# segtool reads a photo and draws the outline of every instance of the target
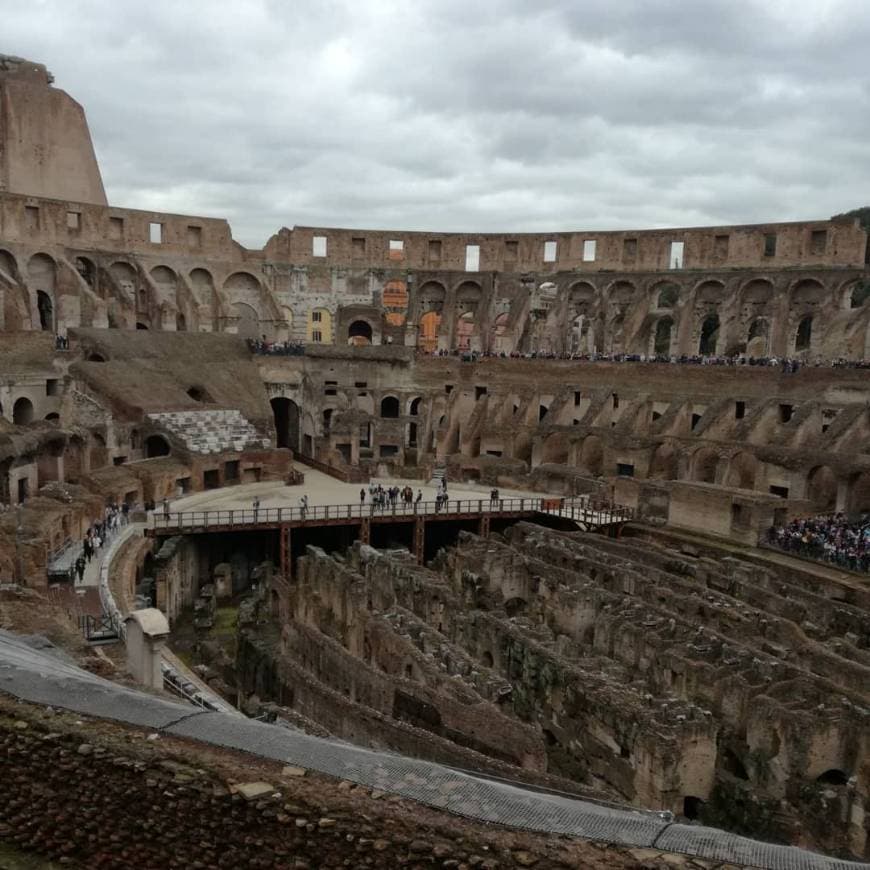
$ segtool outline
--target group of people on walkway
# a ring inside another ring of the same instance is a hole
[[[683,354],[679,355],[593,352],[587,353],[560,353],[540,351],[522,353],[517,351],[509,352],[475,351],[456,349],[455,350],[419,351],[423,355],[460,357],[462,361],[469,362],[491,359],[556,360],[590,363],[600,362],[615,363],[646,363],[719,366],[746,366],[779,367],[784,374],[794,374],[805,365],[862,368],[870,367],[870,361],[853,361],[842,359],[825,361],[818,359],[810,364],[794,358],[770,356],[757,357],[741,354],[729,356],[717,355]]]
[[[88,529],[82,541],[80,554],[75,561],[73,569],[77,582],[82,583],[87,566],[99,552],[129,520],[129,506],[126,502],[119,506],[112,503],[105,508],[103,519],[92,524]]]
[[[416,499],[412,487],[408,485],[403,487],[393,486],[385,488],[379,484],[370,483],[367,491],[365,487],[360,489],[360,504],[364,506],[368,495],[368,502],[373,509],[382,510],[388,507],[396,507],[401,502],[404,506],[409,507],[414,504],[419,504],[422,500],[422,490],[418,489]]]
[[[297,356],[305,354],[305,345],[301,343],[288,341],[278,342],[269,342],[264,335],[261,339],[248,339],[247,344],[252,353],[262,355],[270,355]]]
[[[809,558],[825,561],[850,570],[861,572],[870,572],[870,518],[849,519],[844,513],[793,520],[785,526],[769,528],[765,541],[770,545]]]

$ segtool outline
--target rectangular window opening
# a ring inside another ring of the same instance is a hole
[[[735,411],[734,415],[735,419],[739,420],[744,418],[745,414],[746,405],[745,401],[735,401]]]
[[[81,226],[81,213],[76,211],[67,211],[66,220],[67,228],[74,231],[80,230]]]
[[[669,269],[679,269],[683,268],[684,262],[684,242],[680,241],[672,241],[670,245],[669,264]]]
[[[312,256],[317,257],[327,257],[327,237],[317,235],[312,237]]]
[[[35,206],[25,206],[25,227],[29,230],[39,230],[39,208]]]
[[[356,259],[361,259],[365,257],[366,251],[366,239],[363,237],[354,237],[352,240],[352,256]]]
[[[445,384],[445,392],[446,394],[450,394],[454,388],[452,384]]]
[[[634,473],[635,465],[628,463],[617,463],[617,476],[633,477]]]
[[[813,230],[811,234],[811,254],[818,256],[824,255],[827,247],[827,239],[828,235],[827,230],[823,229],[821,230]]]
[[[395,260],[399,260],[403,259],[404,253],[404,240],[389,240],[389,258]]]
[[[780,421],[783,423],[788,423],[792,419],[794,408],[792,404],[780,404],[779,409]]]
[[[162,244],[163,240],[163,224],[158,222],[149,222],[149,241],[153,244]]]
[[[312,341],[315,343],[322,343],[322,332],[319,330],[312,330]]]
[[[487,394],[487,386],[475,386],[475,399],[478,400]]]
[[[627,238],[623,240],[623,260],[634,260],[637,255],[638,240],[635,238]]]
[[[202,228],[199,226],[187,226],[187,243],[189,248],[198,249],[202,247]]]
[[[124,233],[124,219],[117,217],[109,217],[109,237],[113,240],[122,240]]]
[[[60,394],[59,385],[59,379],[46,379],[46,396],[56,396]]]
[[[574,406],[579,406],[581,402],[581,392],[579,391],[574,391]]]
[[[465,271],[470,272],[475,272],[479,271],[480,259],[480,249],[479,245],[466,245]]]
[[[317,323],[321,322],[321,318],[322,314],[318,311],[314,311],[311,315],[312,322]]]
[[[583,253],[582,258],[584,262],[593,262],[596,258],[597,241],[593,239],[589,240],[584,240],[583,245]]]
[[[615,410],[619,408],[619,398],[617,393],[613,393],[612,396],[612,406]]]
[[[789,488],[784,486],[770,485],[769,488],[769,493],[777,496],[781,498],[788,498],[789,492]]]
[[[696,413],[692,414],[691,421],[691,429],[694,430],[701,419],[701,415]]]
[[[442,242],[439,240],[430,240],[428,243],[428,258],[430,262],[440,262],[442,255]]]
[[[557,241],[545,241],[544,246],[544,252],[543,256],[544,262],[555,262],[557,257]]]
[[[773,233],[764,234],[764,250],[763,252],[765,257],[773,257],[776,255],[777,241],[777,236]]]

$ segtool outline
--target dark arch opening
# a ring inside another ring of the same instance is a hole
[[[46,415],[45,420],[51,422],[59,422],[60,418],[58,412],[52,412]]]
[[[712,314],[705,319],[702,325],[699,343],[699,354],[703,356],[715,355],[719,329],[719,320],[718,315]]]
[[[818,776],[816,780],[818,783],[834,785],[846,785],[849,779],[849,775],[841,769],[829,769]]]
[[[653,349],[655,354],[666,355],[670,354],[671,342],[671,334],[673,322],[670,318],[666,317],[658,321],[655,332]]]
[[[527,607],[527,601],[520,597],[513,597],[505,602],[504,607],[508,617],[513,617],[525,611]]]
[[[420,404],[423,399],[420,397],[415,397],[411,402],[409,406],[409,415],[414,416],[418,416]]]
[[[148,330],[149,328],[148,326],[140,321],[136,321],[136,329],[139,330]]]
[[[351,323],[348,329],[348,343],[354,345],[360,346],[372,343],[372,339],[373,333],[371,325],[367,322],[362,320],[358,320]]]
[[[106,361],[105,357],[98,353],[91,353],[87,358],[88,361],[102,363]]]
[[[795,350],[798,351],[808,350],[810,348],[812,335],[812,326],[813,320],[812,316],[807,316],[801,320],[797,328],[795,342]]]
[[[494,664],[493,655],[488,651],[484,651],[482,655],[482,662],[484,666],[488,668],[492,668]]]
[[[195,385],[190,387],[187,391],[188,396],[195,401],[200,402],[206,402],[210,401],[210,396],[204,388],[200,386]]]
[[[37,306],[40,322],[40,328],[44,331],[53,331],[54,327],[53,305],[51,299],[47,293],[41,290],[37,290]]]
[[[146,458],[153,458],[162,456],[166,456],[170,454],[170,446],[168,442],[162,435],[155,434],[148,437],[145,442],[145,448]]]
[[[186,331],[187,327],[185,315],[179,311],[176,316],[176,331]]]
[[[26,425],[33,421],[34,415],[34,410],[32,402],[25,397],[21,397],[13,404],[13,423],[17,425]]]
[[[380,407],[380,416],[383,418],[397,418],[399,415],[399,399],[393,396],[387,396],[382,399]]]
[[[703,809],[705,803],[703,799],[695,796],[686,795],[683,801],[683,816],[690,820],[698,819]]]
[[[722,758],[722,768],[729,773],[739,779],[744,780],[748,780],[749,776],[745,766],[735,753],[729,749],[725,749]]]
[[[299,409],[295,402],[285,397],[275,397],[270,402],[273,412],[276,434],[276,445],[280,448],[289,448],[295,452],[299,451]]]

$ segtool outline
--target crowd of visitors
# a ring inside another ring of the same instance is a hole
[[[129,506],[126,502],[119,507],[113,504],[106,507],[103,519],[92,524],[87,531],[82,541],[81,552],[74,563],[73,570],[77,583],[82,584],[87,566],[105,545],[109,543],[118,531],[129,522]]]
[[[299,356],[305,354],[305,347],[304,343],[287,341],[279,342],[273,342],[267,341],[265,335],[260,339],[248,339],[247,342],[249,348],[252,353],[264,355]]]
[[[806,557],[826,561],[854,571],[870,572],[870,518],[850,519],[841,513],[794,520],[786,526],[769,528],[765,541],[770,545]]]
[[[475,362],[481,360],[492,359],[555,360],[585,362],[678,364],[683,365],[779,367],[785,373],[795,373],[803,366],[819,366],[862,368],[870,368],[870,360],[857,361],[842,359],[827,361],[817,360],[809,362],[787,357],[757,357],[742,355],[725,356],[715,355],[657,355],[614,353],[604,353],[502,352],[491,352],[460,350],[441,350],[432,352],[420,351],[422,356],[459,357],[466,362]]]
[[[68,337],[60,334],[55,335],[55,350],[69,350],[69,341]]]
[[[422,499],[422,491],[418,489],[416,499],[412,487],[407,485],[403,487],[393,486],[385,488],[379,484],[370,483],[368,487],[368,493],[364,487],[360,489],[360,503],[364,506],[368,494],[368,502],[374,510],[384,510],[389,507],[395,507],[400,501],[404,506],[408,507],[415,503],[419,504]]]

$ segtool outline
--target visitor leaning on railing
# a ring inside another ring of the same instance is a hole
[[[870,572],[870,520],[866,517],[849,519],[843,512],[838,514],[796,519],[783,527],[770,527],[765,538],[766,544],[803,557],[827,562],[849,570],[865,573]]]

